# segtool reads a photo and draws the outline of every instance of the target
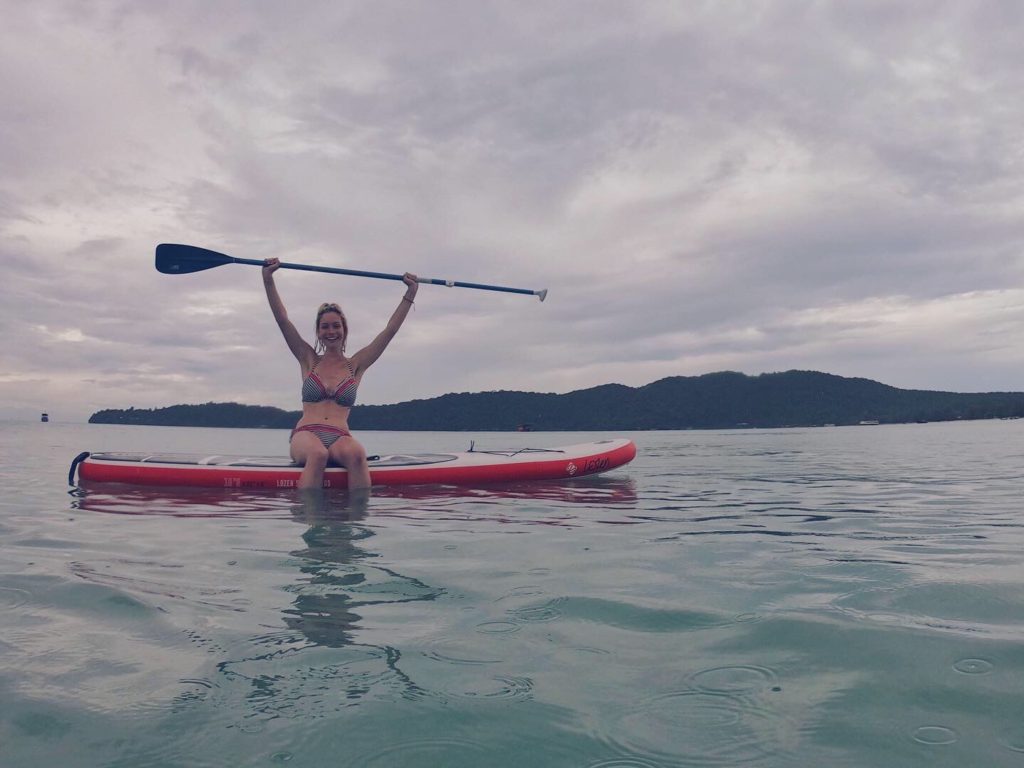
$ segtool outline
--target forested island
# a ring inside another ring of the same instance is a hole
[[[609,384],[563,394],[508,391],[448,394],[439,397],[387,405],[355,405],[349,423],[355,430],[502,431],[530,429],[538,431],[680,430],[685,429],[756,428],[920,422],[1024,417],[1024,392],[961,393],[900,389],[867,379],[842,377],[814,371],[790,371],[752,376],[734,372],[721,372],[692,377],[670,377],[639,387]],[[151,409],[108,409],[92,414],[88,423],[113,424],[291,429],[301,414],[272,407],[213,402]]]

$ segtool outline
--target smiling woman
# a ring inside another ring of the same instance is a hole
[[[340,305],[328,302],[317,309],[315,327],[316,341],[313,347],[303,339],[289,318],[274,282],[274,273],[281,267],[280,260],[266,259],[263,269],[263,280],[270,307],[289,348],[299,362],[303,378],[301,393],[304,412],[290,435],[290,457],[304,467],[298,482],[299,488],[321,488],[324,483],[324,471],[329,463],[346,468],[349,489],[367,488],[371,482],[365,449],[351,434],[348,427],[348,414],[355,401],[358,387],[364,373],[380,356],[403,324],[418,290],[417,277],[407,272],[403,277],[406,291],[383,331],[369,344],[350,357],[345,354],[349,325]]]

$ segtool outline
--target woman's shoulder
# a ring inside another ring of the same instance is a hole
[[[317,354],[313,348],[309,347],[308,349],[303,350],[301,355],[297,354],[296,356],[303,374],[306,375],[311,371],[315,369],[321,360],[321,356]]]
[[[346,363],[351,370],[353,376],[357,376],[365,370],[365,349],[361,349],[347,358]]]

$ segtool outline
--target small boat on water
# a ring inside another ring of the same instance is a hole
[[[485,484],[568,479],[603,473],[629,463],[636,456],[636,445],[629,439],[608,439],[554,448],[524,448],[505,450],[476,450],[473,445],[464,452],[407,454],[370,457],[369,465],[372,484],[380,486],[436,484],[462,486],[475,486]],[[139,485],[285,489],[296,487],[302,468],[286,457],[137,453],[84,453],[74,459],[69,474],[69,484],[75,485],[75,474],[82,483],[119,483]],[[347,488],[347,471],[342,467],[329,466],[324,472],[324,488]]]
[[[48,413],[44,412],[41,414],[41,418],[40,421],[43,422],[47,422],[49,421],[49,417]]]

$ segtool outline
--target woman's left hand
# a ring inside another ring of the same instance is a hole
[[[405,297],[411,301],[414,299],[418,290],[419,283],[417,281],[417,275],[407,272],[402,277],[403,282],[407,285]]]

